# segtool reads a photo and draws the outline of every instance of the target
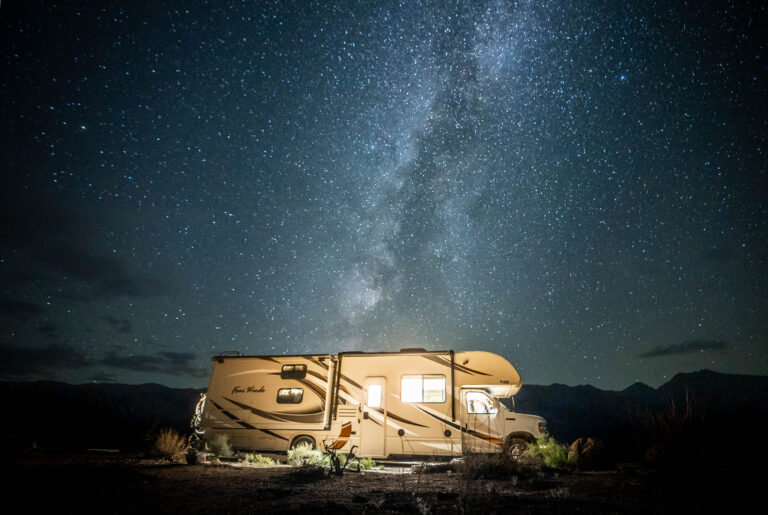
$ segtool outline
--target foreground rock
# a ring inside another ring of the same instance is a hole
[[[568,461],[576,460],[581,470],[604,470],[610,467],[610,462],[606,447],[603,442],[589,438],[579,438],[571,444],[568,454]]]

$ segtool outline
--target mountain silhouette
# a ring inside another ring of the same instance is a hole
[[[667,383],[655,389],[638,382],[621,391],[606,391],[588,385],[574,386],[555,384],[547,386],[525,385],[514,399],[502,400],[507,406],[520,412],[540,415],[547,419],[549,432],[558,442],[569,443],[582,436],[604,440],[617,458],[631,458],[640,455],[648,443],[648,422],[659,414],[685,413],[718,429],[723,438],[737,436],[747,427],[761,427],[768,418],[768,377],[728,374],[704,370],[677,375]],[[203,390],[170,388],[156,384],[130,385],[108,383],[75,385],[55,382],[0,382],[0,392],[7,411],[3,431],[8,447],[17,450],[39,449],[54,451],[80,451],[90,448],[113,448],[128,451],[146,448],[160,429],[170,427],[187,435],[192,412]]]

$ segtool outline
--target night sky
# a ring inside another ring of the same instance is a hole
[[[212,355],[231,350],[259,354],[395,351],[404,347],[497,351],[517,367],[525,384],[587,384],[621,390],[638,380],[657,387],[675,374],[704,368],[733,373],[768,374],[768,15],[765,2],[600,1],[202,2],[191,1],[113,2],[4,0],[0,6],[1,100],[0,380],[156,382],[182,387],[207,385]]]

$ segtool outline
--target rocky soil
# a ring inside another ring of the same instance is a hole
[[[22,501],[25,511],[127,513],[502,513],[674,513],[706,506],[742,504],[745,498],[756,493],[758,484],[735,479],[731,471],[662,471],[623,466],[608,471],[557,473],[544,471],[496,479],[470,479],[454,470],[436,473],[414,472],[405,467],[359,473],[347,472],[342,476],[321,477],[290,467],[254,468],[231,464],[178,464],[121,455],[38,455],[6,460],[1,465],[5,479],[4,490],[12,497]]]

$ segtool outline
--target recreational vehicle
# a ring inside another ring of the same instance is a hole
[[[493,452],[506,442],[519,443],[541,437],[547,423],[541,417],[509,411],[498,399],[515,395],[521,388],[520,375],[505,358],[489,352],[428,351],[421,349],[405,349],[399,352],[345,352],[333,355],[256,356],[228,355],[214,356],[209,389],[198,407],[193,426],[204,441],[225,434],[234,448],[266,452],[283,452],[302,443],[321,448],[335,443],[343,451],[355,445],[357,455],[375,458],[396,458],[410,456],[454,456],[469,452]]]

